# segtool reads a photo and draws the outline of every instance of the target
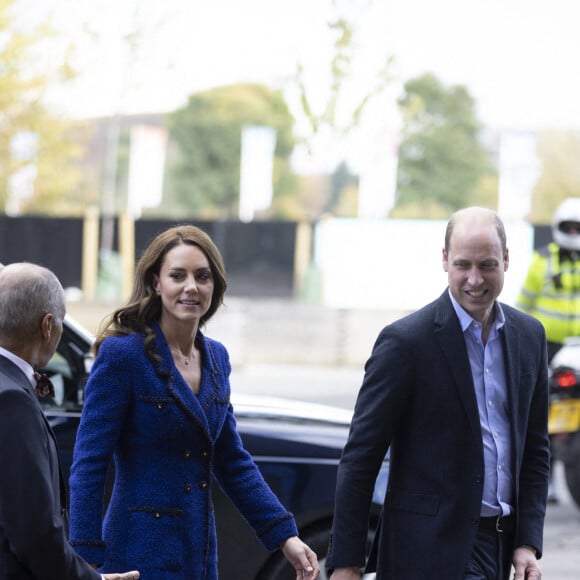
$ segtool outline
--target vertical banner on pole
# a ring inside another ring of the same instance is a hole
[[[165,129],[158,127],[143,125],[138,125],[131,128],[127,205],[127,214],[135,219],[139,219],[143,208],[157,207],[162,202],[163,181],[167,142],[167,133]]]
[[[249,222],[253,220],[255,211],[268,209],[272,203],[273,187],[272,183],[274,158],[276,139],[276,130],[266,126],[247,126],[242,129],[241,142],[239,215],[240,221]]]
[[[537,136],[534,131],[513,130],[515,131],[504,131],[500,138],[498,214],[505,220],[523,220],[531,209],[532,192],[541,172],[541,164],[536,151]]]
[[[370,155],[360,173],[358,217],[363,218],[385,218],[394,205],[395,201],[398,164],[398,144],[399,139],[397,133],[380,131],[373,135],[372,141],[374,145]]]
[[[9,148],[12,159],[19,167],[9,175],[7,183],[7,197],[5,209],[6,215],[13,216],[20,215],[25,204],[33,197],[35,190],[35,184],[37,176],[37,161],[39,137],[37,133],[29,131],[19,131],[10,139]]]

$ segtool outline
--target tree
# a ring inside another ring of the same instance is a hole
[[[247,125],[262,125],[276,129],[276,142],[273,177],[274,198],[282,196],[291,186],[288,158],[294,146],[293,129],[294,121],[280,92],[258,84],[240,84],[211,89],[191,96],[186,106],[170,114],[168,120],[170,147],[165,188],[166,200],[189,215],[206,218],[225,218],[237,216],[239,192],[241,142],[242,128]]]
[[[578,161],[580,157],[580,133],[576,131],[541,131],[537,137],[537,153],[541,162],[542,170],[532,194],[532,211],[528,217],[533,223],[546,224],[551,223],[553,214],[557,206],[567,197],[580,197],[580,165]]]
[[[369,66],[369,61],[362,52],[360,40],[365,33],[365,26],[373,26],[373,0],[352,0],[348,2],[333,0],[327,24],[327,36],[331,42],[331,56],[327,70],[307,70],[300,62],[289,92],[295,92],[295,110],[303,128],[300,142],[312,160],[320,155],[335,174],[333,179],[347,167],[346,158],[358,170],[353,151],[362,134],[364,140],[371,129],[373,136],[376,128],[384,125],[383,113],[385,106],[384,98],[393,78],[391,73],[394,57],[386,55],[379,55],[375,64]],[[319,205],[320,213],[309,217],[315,220],[325,213],[354,216],[357,212],[358,183],[352,182],[337,195],[331,187],[327,194],[333,197]],[[309,82],[308,78],[315,78],[316,82]],[[322,43],[325,35],[320,34]],[[326,85],[320,79],[327,79]]]
[[[309,147],[318,133],[328,130],[344,135],[349,133],[360,124],[363,113],[371,101],[383,92],[386,86],[391,80],[390,68],[392,63],[392,58],[386,59],[383,69],[377,71],[374,80],[374,86],[368,88],[348,109],[348,114],[339,115],[339,111],[345,108],[344,101],[349,97],[345,94],[348,84],[353,78],[352,72],[356,46],[354,39],[356,35],[356,28],[352,20],[343,15],[337,14],[328,24],[329,29],[333,34],[334,38],[332,59],[330,63],[328,97],[323,103],[322,108],[316,109],[309,95],[308,84],[305,79],[304,67],[299,63],[295,80],[300,96],[301,111],[305,116],[310,131],[305,137],[305,141]]]
[[[78,149],[69,141],[67,133],[69,125],[49,111],[45,103],[46,90],[55,82],[63,82],[70,78],[71,70],[64,61],[48,68],[38,65],[41,45],[50,41],[51,33],[48,23],[44,22],[31,31],[19,27],[14,14],[15,0],[0,0],[0,29],[2,36],[0,49],[0,207],[11,209],[16,213],[37,213],[58,214],[80,212],[83,204],[74,191],[79,176],[73,162],[78,156]]]
[[[466,205],[477,203],[482,190],[489,201],[489,189],[482,187],[483,179],[491,173],[490,159],[479,138],[480,126],[474,111],[474,101],[464,86],[459,85],[447,87],[432,74],[426,74],[405,82],[403,96],[398,100],[403,116],[402,140],[399,149],[399,161],[397,183],[397,202],[392,216],[435,217],[448,216],[449,213]]]

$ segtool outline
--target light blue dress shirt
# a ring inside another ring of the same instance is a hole
[[[513,476],[511,470],[511,444],[508,399],[504,355],[501,337],[501,331],[505,323],[505,317],[500,304],[495,302],[495,318],[485,345],[482,340],[482,325],[470,316],[449,293],[453,305],[463,331],[473,379],[479,413],[484,453],[484,484],[481,516],[486,517],[510,514],[513,510]]]

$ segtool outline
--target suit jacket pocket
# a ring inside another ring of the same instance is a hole
[[[390,488],[387,493],[385,503],[385,507],[387,510],[408,512],[431,516],[437,515],[439,508],[439,497],[436,495],[418,491],[395,489]]]

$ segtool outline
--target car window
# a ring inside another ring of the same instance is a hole
[[[49,377],[54,386],[55,394],[54,399],[47,397],[41,398],[41,404],[44,409],[49,409],[53,410],[58,409],[73,411],[80,410],[82,403],[82,381],[78,374],[67,359],[62,353],[57,352],[52,358],[43,370]]]
[[[57,351],[42,371],[46,373],[54,385],[55,398],[45,397],[40,399],[43,409],[53,413],[62,411],[69,412],[77,412],[81,410],[84,398],[84,389],[88,376],[93,358],[90,352],[90,345],[70,324],[66,324]]]
[[[55,395],[53,403],[54,406],[63,407],[65,403],[65,384],[70,382],[73,375],[72,370],[66,359],[58,351],[49,362],[45,370],[50,379],[54,385]]]

